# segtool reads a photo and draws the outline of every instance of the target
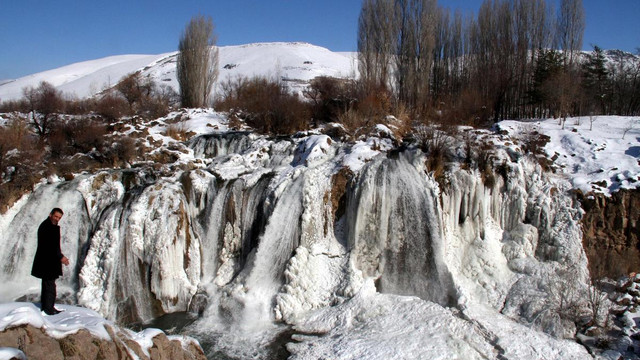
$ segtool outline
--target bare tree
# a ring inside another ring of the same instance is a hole
[[[561,0],[556,32],[558,46],[565,52],[565,56],[568,56],[568,64],[572,66],[575,52],[581,50],[585,26],[585,14],[582,0]]]
[[[179,51],[177,63],[177,77],[180,88],[180,95],[183,107],[206,107],[209,103],[212,86],[217,78],[218,72],[218,50],[215,46],[217,38],[214,32],[214,26],[211,18],[200,15],[192,18],[186,27],[179,41]]]
[[[589,128],[590,132],[593,128],[593,123],[597,120],[597,116],[596,116],[592,113],[589,114],[590,130]]]
[[[65,103],[61,93],[51,84],[43,80],[37,88],[29,87],[23,89],[23,94],[29,105],[30,117],[31,124],[41,138],[47,137],[58,114],[63,110]]]
[[[423,108],[426,104],[429,93],[430,77],[435,43],[436,23],[438,19],[436,0],[398,0],[395,8],[398,13],[396,55],[396,81],[398,86],[399,100],[415,108]]]
[[[632,130],[636,128],[638,121],[635,119],[629,119],[624,125],[622,129],[623,130],[622,139],[624,139],[627,133]]]
[[[392,72],[391,68],[392,62],[392,49],[394,42],[394,30],[396,21],[394,7],[395,0],[364,0],[359,18],[358,29],[358,36],[359,68],[360,76],[366,86],[368,91],[374,88],[390,88],[390,76]]]

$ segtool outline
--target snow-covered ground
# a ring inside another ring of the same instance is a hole
[[[532,122],[504,121],[499,124],[501,129],[505,129],[517,137],[522,134],[533,131],[537,131],[550,137],[549,143],[544,147],[548,157],[553,160],[558,172],[568,177],[574,188],[579,189],[586,193],[591,192],[609,194],[620,189],[630,189],[640,187],[640,117],[606,116],[568,118],[563,127],[556,118]]]
[[[114,323],[105,319],[94,311],[82,307],[58,304],[55,306],[63,312],[55,315],[46,315],[34,303],[18,302],[0,304],[0,332],[13,327],[28,325],[41,329],[49,336],[56,339],[60,339],[84,329],[97,338],[109,341],[111,337],[105,326],[112,328],[118,328]],[[149,355],[149,350],[153,345],[153,338],[163,331],[149,328],[139,332],[127,331],[127,337],[131,340],[137,342],[145,353]],[[0,348],[0,359],[3,360],[15,357],[19,359],[25,355],[16,349],[8,348]],[[169,340],[177,340],[184,344],[188,342],[197,342],[197,340],[182,336],[168,336]]]

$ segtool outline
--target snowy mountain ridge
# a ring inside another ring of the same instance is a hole
[[[356,72],[355,67],[356,61],[353,53],[336,53],[324,48],[306,43],[257,43],[243,45],[219,47],[219,77],[217,82],[218,88],[224,81],[240,76],[250,77],[255,76],[276,77],[287,81],[295,92],[305,83],[317,76],[354,77]],[[68,96],[82,98],[94,96],[106,88],[113,86],[124,76],[130,73],[140,71],[143,76],[149,76],[159,84],[169,85],[177,91],[178,85],[175,74],[176,51],[157,55],[121,55],[81,62],[34,74],[0,84],[0,100],[16,100],[23,96],[22,89],[31,86],[35,87],[42,81],[47,81]]]

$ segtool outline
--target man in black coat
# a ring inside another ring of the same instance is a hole
[[[40,225],[38,229],[38,244],[32,268],[31,275],[36,277],[42,279],[41,296],[41,309],[48,315],[54,315],[61,312],[54,307],[56,296],[56,286],[55,282],[58,277],[62,275],[62,264],[69,265],[69,260],[61,253],[60,240],[60,228],[58,224],[63,215],[63,211],[58,208],[54,208],[49,215]]]

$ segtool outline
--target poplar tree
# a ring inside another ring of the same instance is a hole
[[[218,71],[218,49],[215,47],[217,38],[214,33],[214,26],[211,18],[200,15],[192,18],[186,27],[179,41],[179,52],[177,62],[177,77],[180,89],[180,96],[183,107],[205,107],[209,105],[212,86],[217,77]]]

